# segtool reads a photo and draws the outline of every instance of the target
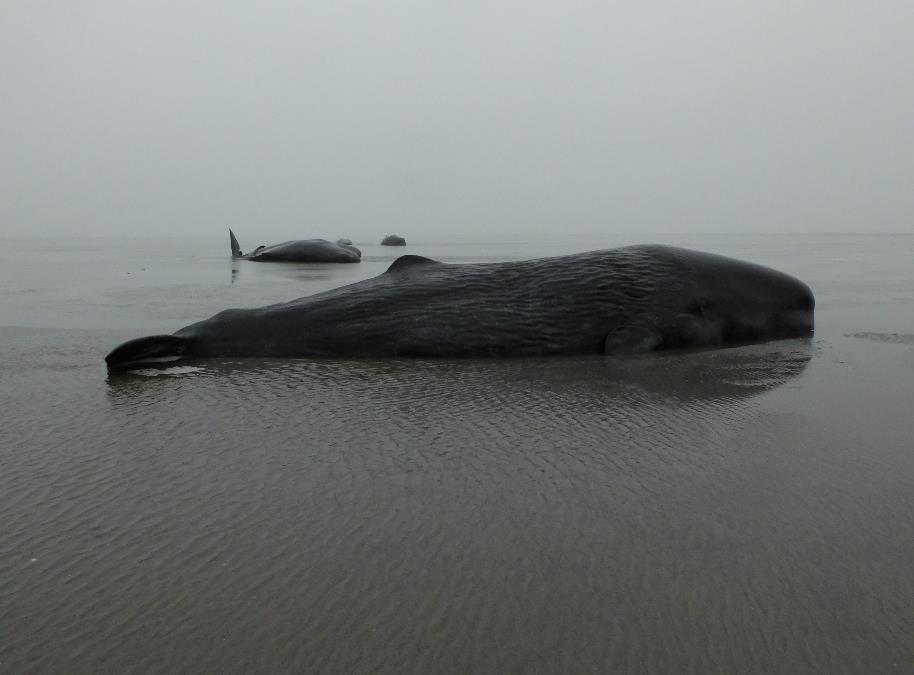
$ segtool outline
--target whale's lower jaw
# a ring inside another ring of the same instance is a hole
[[[145,364],[169,362],[177,360],[189,354],[193,339],[174,335],[157,335],[135,339],[122,344],[116,348],[105,357],[105,361],[109,369],[127,369]]]

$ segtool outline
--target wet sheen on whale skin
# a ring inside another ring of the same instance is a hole
[[[230,309],[169,335],[145,337],[122,344],[105,358],[109,368],[125,367],[138,362],[178,357],[331,357],[335,356],[496,357],[591,353],[628,354],[675,348],[716,346],[811,335],[814,324],[814,296],[806,284],[774,269],[717,255],[658,245],[643,245],[526,261],[476,264],[446,264],[411,254],[398,258],[385,273],[370,279],[288,302],[254,309]]]

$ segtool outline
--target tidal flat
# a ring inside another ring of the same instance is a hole
[[[776,267],[809,283],[817,297],[815,337],[734,348],[627,358],[577,357],[495,360],[217,360],[108,376],[102,357],[123,339],[176,329],[228,307],[250,307],[291,299],[378,274],[403,252],[459,263],[519,259],[642,242],[633,236],[545,238],[522,242],[424,242],[413,236],[402,250],[365,245],[360,265],[259,264],[230,260],[221,234],[210,239],[6,239],[0,249],[0,608],[0,670],[7,672],[763,672],[908,672],[914,665],[914,425],[914,275],[914,236],[704,235],[669,237],[660,242],[729,255]]]

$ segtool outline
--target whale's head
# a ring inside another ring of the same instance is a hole
[[[194,338],[171,335],[156,335],[131,340],[122,344],[109,353],[104,359],[109,369],[127,369],[147,364],[168,362],[192,355],[195,342]]]
[[[814,329],[815,298],[809,286],[792,276],[760,265],[703,253],[705,259],[696,274],[695,292],[688,300],[687,312],[719,330],[722,343],[742,342],[810,336]]]
[[[606,338],[605,353],[633,353],[655,350],[760,342],[770,340],[807,337],[813,333],[815,300],[812,292],[806,284],[787,274],[759,265],[721,256],[671,247],[649,247],[660,269],[664,269],[654,295],[654,304],[644,316],[622,321]]]

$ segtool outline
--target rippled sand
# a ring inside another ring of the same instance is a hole
[[[5,362],[0,372],[0,607],[0,671],[7,672],[805,672],[908,672],[914,665],[914,460],[909,412],[914,391],[914,346],[907,340],[872,338],[893,333],[874,321],[855,330],[825,293],[822,330],[814,340],[630,358],[563,358],[496,361],[202,361],[108,378],[99,357],[129,331],[0,327]],[[900,321],[894,333],[909,336],[912,326]]]

